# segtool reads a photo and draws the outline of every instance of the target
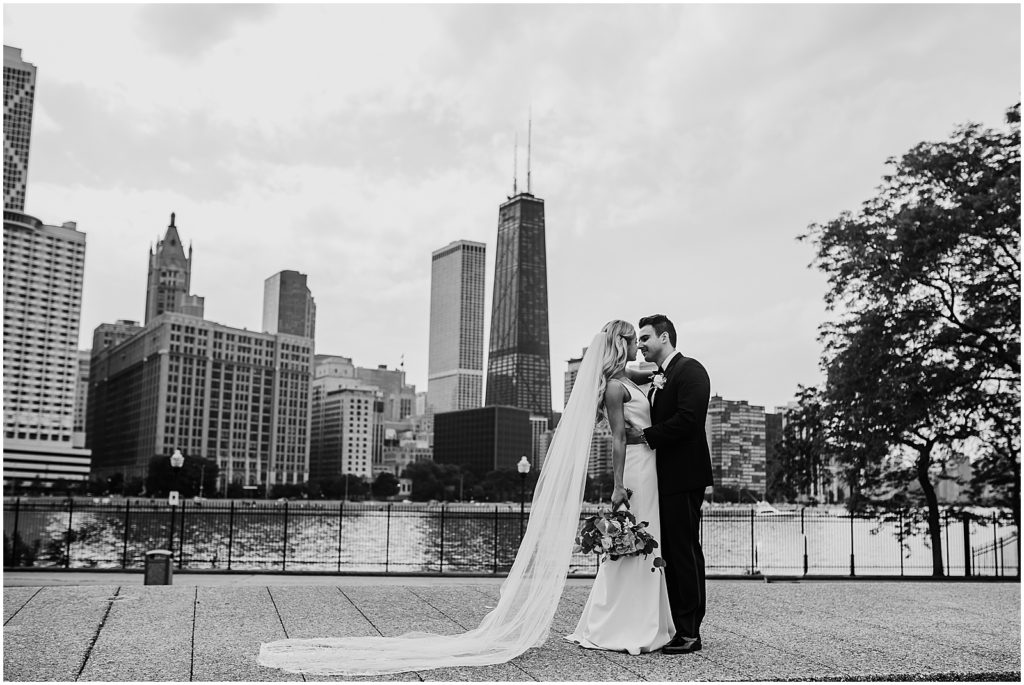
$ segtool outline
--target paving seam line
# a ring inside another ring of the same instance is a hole
[[[108,604],[105,612],[91,640],[75,678],[77,682],[85,668],[100,634],[111,611],[114,603],[114,599],[118,597],[121,586],[117,586],[113,596],[107,599]]]
[[[194,589],[193,613],[190,658],[190,673],[189,682],[193,681],[194,677],[195,636],[195,628],[197,615],[198,595],[198,585]]]
[[[18,615],[23,608],[28,605],[29,602],[36,597],[43,588],[39,587],[13,614],[6,620],[5,620],[3,625],[6,626],[14,617]]]
[[[469,631],[462,623],[450,616],[448,614],[425,599],[410,588],[409,590],[411,594],[428,606],[429,606],[446,618],[451,621],[465,632]],[[506,662],[523,672],[528,677],[532,680],[536,681],[537,679],[519,664],[515,664],[510,662]]]
[[[274,598],[270,586],[265,586],[265,588],[271,601],[285,637],[285,639],[289,639],[288,632]],[[298,674],[304,683],[306,681],[305,674],[300,673]]]
[[[588,650],[594,652],[595,655],[631,673],[639,678],[640,680],[647,681],[644,673],[632,669],[618,662],[606,653],[607,650]],[[493,598],[479,587],[474,586],[474,589],[489,599]],[[570,599],[568,601],[578,607],[582,607],[583,603]],[[563,639],[565,638],[557,637],[554,639]],[[549,639],[551,639],[549,631]],[[500,590],[499,595],[500,598]]]
[[[335,586],[339,593],[348,600],[353,607],[381,637],[385,637],[377,627],[354,601],[344,591],[341,586]],[[424,682],[424,678],[419,672],[411,671],[411,672],[420,682]]]

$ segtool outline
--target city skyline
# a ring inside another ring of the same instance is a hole
[[[923,140],[942,140],[961,122],[1001,127],[1003,111],[1020,98],[1020,6],[302,6],[66,6],[58,23],[49,8],[7,4],[4,41],[38,69],[25,212],[56,225],[71,219],[90,237],[79,337],[85,349],[99,323],[143,319],[144,253],[161,233],[171,211],[196,251],[193,289],[206,297],[206,318],[231,327],[261,329],[261,286],[268,275],[290,268],[307,274],[320,312],[316,350],[353,357],[362,366],[405,364],[410,385],[427,388],[430,252],[454,240],[475,240],[488,246],[487,283],[493,283],[496,208],[512,191],[515,134],[523,141],[532,109],[532,187],[546,202],[552,385],[561,388],[564,366],[607,320],[663,312],[676,322],[682,350],[709,368],[713,393],[767,407],[787,404],[798,385],[818,382],[816,328],[825,318],[823,276],[807,268],[813,251],[794,239],[812,222],[828,220],[870,198],[885,172],[884,162]],[[689,254],[683,274],[668,267],[682,252]],[[488,287],[484,328],[489,330],[492,295]]]

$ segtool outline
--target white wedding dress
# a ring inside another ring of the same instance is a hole
[[[652,572],[654,556],[661,556],[661,548],[656,548],[653,554],[626,557],[602,562],[575,631],[565,638],[587,648],[625,651],[633,655],[658,650],[671,640],[675,631],[670,611],[665,574],[660,568]],[[623,485],[633,493],[629,500],[630,510],[638,522],[648,521],[647,531],[660,543],[662,539],[659,511],[658,485],[654,451],[644,444],[626,446]],[[642,391],[633,383],[627,381],[622,383],[630,398],[624,404],[625,419],[631,424],[641,429],[651,426],[650,407]]]

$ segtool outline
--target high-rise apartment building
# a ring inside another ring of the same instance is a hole
[[[74,422],[78,368],[78,337],[85,255],[86,237],[71,221],[59,226],[48,226],[33,217],[5,209],[3,289],[4,309],[4,483],[38,479],[46,485],[59,480],[88,480],[89,451],[74,448]]]
[[[383,463],[385,398],[393,388],[385,390],[360,377],[351,359],[346,357],[320,354],[315,356],[312,404],[310,467],[310,479],[315,480],[340,477],[344,474],[354,474],[369,480],[373,475],[375,467]],[[387,381],[389,377],[382,375],[377,378]]]
[[[151,458],[171,455],[177,448],[187,455],[214,460],[219,467],[218,490],[230,483],[260,486],[265,493],[275,484],[304,482],[308,476],[310,401],[313,350],[311,339],[283,334],[269,334],[237,329],[181,313],[164,312],[120,345],[93,349],[87,417],[87,443],[96,455],[95,471],[102,476],[121,472],[126,479],[145,477]]]
[[[313,382],[310,457],[310,480],[337,478],[345,474],[353,474],[368,480],[372,477],[374,465],[374,439],[379,420],[374,408],[378,403],[378,392],[373,388],[362,386],[343,386],[336,377],[320,377]]]
[[[4,139],[4,209],[19,212],[24,212],[36,78],[36,67],[22,60],[20,49],[4,45],[4,108],[3,117]]]
[[[483,378],[485,271],[485,244],[461,239],[435,251],[432,255],[430,324],[428,374],[428,403],[432,412],[436,413],[481,407],[483,396]]]
[[[166,312],[181,313],[200,318],[204,315],[204,298],[190,294],[192,251],[191,245],[186,256],[175,222],[175,214],[172,213],[164,238],[157,243],[156,248],[150,250],[144,323],[148,324],[154,318]]]
[[[276,333],[284,333],[313,339],[315,335],[315,303],[307,284],[307,276],[293,270],[284,270],[266,279],[264,289],[263,332]]]
[[[747,401],[730,401],[716,395],[710,398],[705,427],[710,448],[715,487],[726,487],[738,490],[746,489],[759,498],[764,495],[766,478],[765,413],[763,407],[750,405]]]
[[[528,192],[516,194],[500,206],[498,228],[485,405],[490,406],[499,405],[523,408],[538,416],[549,416],[551,412],[551,392],[544,201]]]

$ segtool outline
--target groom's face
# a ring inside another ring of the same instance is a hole
[[[641,328],[638,335],[638,349],[643,354],[646,361],[651,362],[659,363],[665,352],[668,343],[667,338],[667,333],[659,337],[653,327],[648,325]]]

